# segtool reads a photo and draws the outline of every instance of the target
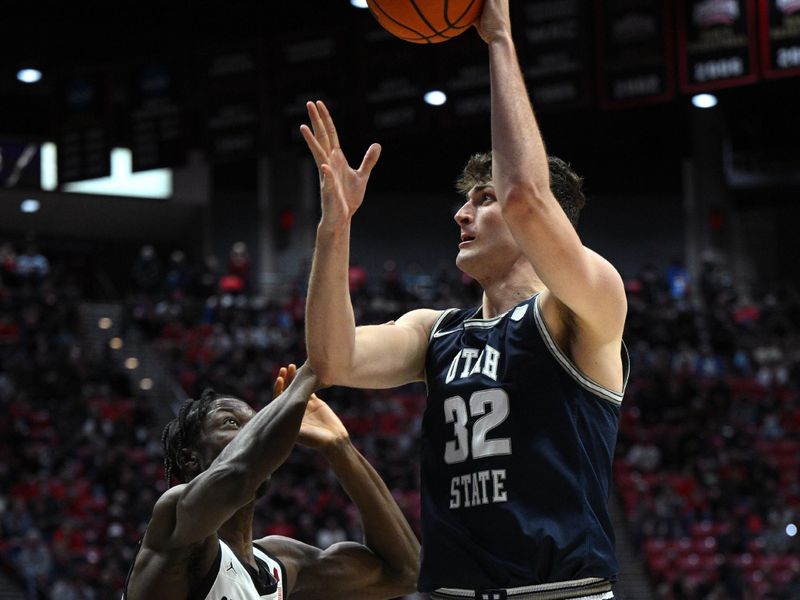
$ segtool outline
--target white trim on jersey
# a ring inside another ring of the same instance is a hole
[[[623,364],[624,376],[622,393],[616,392],[597,383],[583,373],[559,348],[548,329],[543,316],[539,302],[538,294],[534,301],[534,311],[535,321],[544,342],[551,353],[564,369],[570,375],[583,387],[596,395],[617,405],[622,403],[624,392],[628,382],[629,374],[629,362],[627,350],[623,341],[622,348],[627,364]]]
[[[445,332],[441,333],[437,331],[438,328],[442,321],[449,315],[458,310],[457,308],[451,308],[442,311],[435,321],[433,325],[428,339],[429,343],[433,338],[440,337],[449,333],[453,333],[458,330],[454,330],[450,332]]]
[[[249,572],[228,545],[220,539],[221,558],[217,575],[209,591],[205,596],[206,600],[218,600],[224,596],[238,600],[284,600],[286,593],[284,589],[285,579],[283,566],[256,546],[253,547],[254,556],[265,563],[271,575],[278,573],[276,587],[273,591],[264,595],[260,595]]]

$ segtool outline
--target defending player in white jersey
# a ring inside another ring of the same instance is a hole
[[[413,592],[418,571],[419,543],[383,481],[351,443],[345,427],[328,406],[313,393],[319,381],[307,365],[296,371],[292,365],[282,371],[276,383],[277,398],[257,413],[239,399],[207,391],[199,400],[187,400],[177,417],[164,428],[165,461],[168,482],[174,474],[182,483],[167,490],[159,499],[130,572],[123,598],[127,600],[224,600],[275,600],[332,597],[354,599],[387,599]],[[254,506],[272,472],[283,463],[296,441],[320,452],[328,461],[342,486],[360,511],[365,534],[365,543],[341,542],[323,550],[286,537],[270,536],[254,541],[252,529]],[[286,380],[292,382],[282,394]]]

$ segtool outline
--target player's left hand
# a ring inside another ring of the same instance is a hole
[[[321,225],[335,227],[348,223],[363,201],[369,176],[380,155],[381,147],[377,144],[372,144],[367,151],[359,168],[353,169],[349,164],[341,148],[334,123],[329,111],[322,101],[307,102],[307,109],[311,123],[311,127],[304,124],[299,128],[316,163],[320,177],[322,218]]]
[[[509,0],[485,0],[483,9],[480,18],[476,21],[475,26],[479,34],[484,41],[488,43],[502,36],[511,36],[511,29],[509,7]]]
[[[297,440],[301,444],[316,450],[321,451],[338,446],[349,440],[349,433],[339,418],[328,405],[315,394],[311,394],[301,425]],[[278,397],[291,382],[297,372],[294,363],[280,369],[273,388],[273,398]]]

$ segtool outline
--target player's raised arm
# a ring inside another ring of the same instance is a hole
[[[348,598],[374,600],[397,597],[414,591],[419,569],[419,543],[391,493],[376,471],[354,447],[342,422],[324,401],[313,394],[309,401],[297,441],[319,452],[326,458],[340,483],[359,510],[364,530],[364,543],[344,542],[323,550],[289,538],[271,536],[257,542],[279,557],[286,566],[292,599],[327,597],[333,594]]]
[[[380,155],[380,145],[371,145],[358,169],[351,168],[340,146],[337,132],[329,112],[322,102],[308,102],[307,107],[312,127],[301,125],[301,131],[318,167],[320,175],[322,214],[318,229],[309,285],[306,312],[306,337],[309,360],[322,382],[357,387],[390,387],[421,379],[428,333],[437,313],[433,311],[413,311],[393,324],[357,328],[348,287],[348,275],[351,219],[363,200],[368,178]]]
[[[191,479],[188,483],[166,493],[164,503],[159,499],[144,543],[154,549],[165,549],[185,547],[200,541],[213,534],[240,508],[254,499],[256,490],[286,458],[294,444],[309,397],[319,381],[309,367],[304,365],[298,372],[292,385],[279,397],[246,421],[248,415],[240,415],[237,405],[227,406],[223,404],[209,412],[207,419],[220,419],[220,426],[206,427],[220,444],[228,442],[226,436],[234,436],[208,467],[204,468],[202,453],[187,449],[181,450],[180,469]]]
[[[548,160],[541,134],[530,103],[511,34],[508,0],[486,0],[478,29],[481,36],[489,46],[491,79],[492,178],[497,199],[514,238],[547,288],[582,321],[583,325],[599,339],[617,338],[621,334],[626,308],[624,290],[620,276],[609,262],[584,247],[569,219],[552,193]]]

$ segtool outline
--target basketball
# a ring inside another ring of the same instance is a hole
[[[381,26],[394,35],[406,41],[421,44],[444,42],[457,36],[470,27],[480,16],[484,0],[368,0],[368,5],[373,15]]]

